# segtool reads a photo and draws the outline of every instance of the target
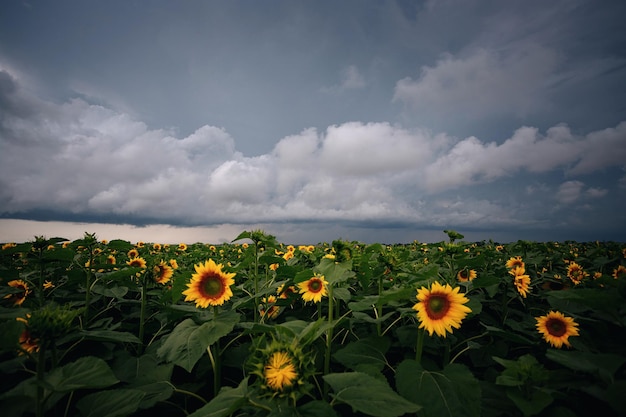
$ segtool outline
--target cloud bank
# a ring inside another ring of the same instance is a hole
[[[624,195],[626,148],[626,123],[578,136],[563,124],[557,124],[543,133],[531,126],[520,127],[507,138],[491,142],[473,136],[462,138],[383,122],[367,123],[356,121],[332,125],[323,130],[309,128],[277,140],[271,152],[249,158],[236,149],[235,139],[222,128],[204,125],[188,136],[179,137],[172,131],[152,129],[124,113],[78,99],[56,103],[36,97],[23,88],[16,76],[5,70],[0,71],[0,103],[4,111],[0,117],[0,216],[9,217],[42,210],[53,217],[66,213],[120,221],[188,225],[323,222],[400,227],[548,227],[561,215],[623,199]],[[594,174],[611,172],[613,181],[594,184]],[[409,81],[399,82],[409,90],[416,87]],[[427,70],[421,79],[430,77]]]

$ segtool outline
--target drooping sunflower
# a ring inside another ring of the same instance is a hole
[[[626,267],[622,265],[620,265],[615,269],[614,270],[612,276],[616,279],[622,278],[626,278]]]
[[[471,269],[465,269],[467,268],[460,270],[457,274],[457,278],[459,282],[464,282],[473,281],[477,276],[477,274],[475,270]]]
[[[146,262],[144,258],[140,257],[134,257],[136,258],[132,258],[127,261],[127,266],[128,264],[131,268],[132,267],[146,268]]]
[[[446,337],[446,332],[453,332],[452,328],[460,328],[461,322],[472,309],[464,305],[470,300],[458,292],[460,287],[453,288],[448,284],[444,285],[434,282],[430,288],[423,287],[417,291],[417,296],[418,302],[412,308],[417,311],[417,317],[420,322],[419,328],[424,328],[432,336],[433,332],[438,334],[439,336]]]
[[[173,275],[173,268],[162,260],[159,264],[155,265],[153,269],[154,277],[155,282],[161,284],[165,284],[170,281]]]
[[[575,262],[571,262],[568,266],[567,271],[567,275],[574,284],[577,285],[581,283],[583,279],[589,276],[589,274],[583,270],[581,266]]]
[[[515,257],[511,257],[506,263],[506,267],[510,269],[515,269],[513,268],[520,267],[525,268],[525,264],[522,259],[520,255]]]
[[[323,275],[316,275],[308,280],[300,283],[298,283],[299,293],[302,294],[302,299],[306,302],[310,301],[316,303],[321,302],[322,297],[328,295],[327,288],[328,283],[325,279]]]
[[[536,317],[536,328],[542,335],[545,341],[551,344],[553,347],[560,348],[565,344],[567,347],[571,346],[568,339],[571,336],[578,336],[579,334],[578,325],[573,318],[566,316],[560,312],[556,311],[550,311],[547,315],[538,317]]]
[[[181,294],[186,295],[185,301],[195,301],[196,307],[203,308],[207,308],[209,305],[214,306],[223,305],[223,303],[231,298],[233,294],[230,286],[234,284],[234,279],[235,273],[227,273],[222,271],[223,264],[216,264],[211,258],[203,264],[201,263],[194,266],[196,272],[192,275],[191,280],[187,285],[188,289]]]
[[[5,295],[4,298],[9,300],[15,306],[21,306],[26,299],[27,295],[31,292],[28,285],[25,281],[19,279],[17,280],[12,280],[7,283],[9,286],[20,290],[21,291],[10,294]]]
[[[525,268],[518,266],[508,272],[513,276],[514,280],[514,284],[517,290],[522,297],[526,298],[529,291],[530,281],[530,276],[525,273]]]

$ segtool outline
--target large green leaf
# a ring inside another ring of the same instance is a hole
[[[145,393],[139,390],[133,389],[118,389],[116,390],[100,391],[86,396],[82,398],[77,402],[76,406],[84,417],[119,417],[128,416],[137,411]]]
[[[553,349],[549,349],[546,354],[547,358],[568,368],[577,371],[581,371],[589,373],[596,373],[604,380],[608,382],[612,382],[615,373],[626,361],[626,357],[607,353],[597,353],[574,351],[565,351]]]
[[[323,376],[323,378],[332,388],[334,392],[332,395],[335,401],[339,401],[347,404],[355,410],[365,414],[377,417],[389,417],[400,416],[406,413],[413,413],[418,411],[421,407],[414,403],[407,400],[396,393],[384,380],[359,372],[352,372],[348,373],[334,373]]]
[[[162,345],[157,351],[158,356],[172,362],[190,372],[197,362],[206,351],[208,347],[232,331],[235,325],[240,319],[240,315],[233,311],[229,311],[218,316],[209,321],[199,325],[191,319],[187,319],[177,325]]]
[[[76,361],[55,369],[48,374],[44,380],[44,384],[51,390],[57,392],[67,392],[79,389],[89,389],[104,388],[119,382],[111,369],[105,361],[99,358],[90,356],[77,359]]]
[[[426,417],[443,417],[448,416],[455,417],[459,416],[478,417],[481,411],[480,405],[481,393],[479,384],[471,372],[464,365],[454,364],[446,366],[443,371],[437,372],[424,370],[416,360],[405,360],[398,366],[396,374],[396,383],[398,391],[403,397],[411,401],[420,403],[423,407],[420,414]]]
[[[210,402],[187,417],[224,417],[232,414],[244,404],[246,403],[247,387],[248,378],[246,376],[236,388],[228,387],[223,387],[220,391],[217,396],[213,398]]]
[[[366,365],[374,367],[380,372],[385,366],[387,362],[384,354],[389,350],[390,343],[389,339],[381,337],[372,337],[349,343],[344,347],[334,353],[333,358],[345,366],[353,370],[357,370],[362,365]]]
[[[314,269],[325,277],[325,278],[330,284],[334,284],[345,281],[351,277],[355,276],[355,274],[352,270],[352,261],[349,261],[338,263],[332,259],[326,258],[322,258],[319,264]]]

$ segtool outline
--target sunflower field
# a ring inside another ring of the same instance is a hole
[[[442,242],[386,245],[343,241],[310,245],[287,245],[261,230],[245,231],[229,244],[169,244],[101,240],[88,232],[80,240],[38,237],[27,243],[4,243],[0,254],[0,407],[3,416],[212,416],[330,417],[335,416],[487,416],[625,416],[626,370],[626,244],[611,242],[463,242],[463,236],[451,230]]]

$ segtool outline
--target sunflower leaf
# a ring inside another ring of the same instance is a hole
[[[229,311],[218,316],[202,324],[197,324],[191,319],[187,319],[177,325],[161,346],[157,351],[158,356],[172,362],[190,372],[197,362],[206,351],[207,348],[224,336],[231,332],[240,319],[240,315],[233,311]]]
[[[361,372],[348,372],[346,373],[338,373],[328,374],[322,377],[332,388],[334,392],[333,396],[335,401],[339,401],[347,404],[355,410],[371,416],[380,417],[391,417],[400,416],[407,413],[414,413],[421,409],[420,406],[403,398],[399,395],[390,387],[386,381],[374,377]]]
[[[480,415],[481,409],[481,391],[478,382],[467,368],[458,364],[452,364],[445,367],[443,371],[435,372],[424,370],[416,360],[405,360],[398,366],[396,374],[396,384],[400,395],[411,401],[419,401],[423,406],[422,412],[424,417],[435,416],[439,417],[448,416],[463,416],[476,417]]]

